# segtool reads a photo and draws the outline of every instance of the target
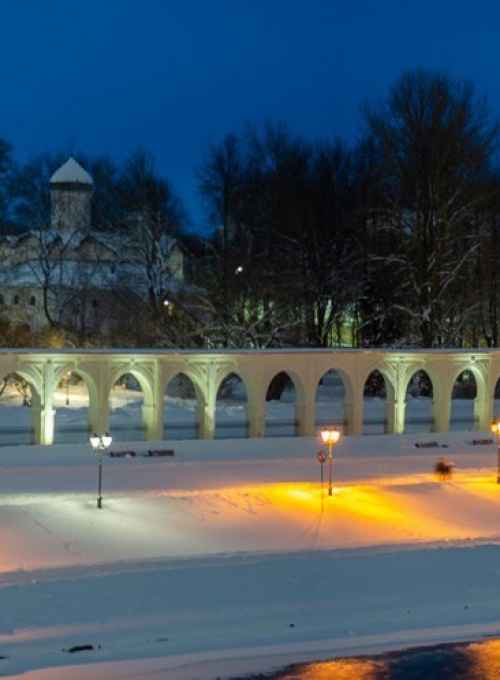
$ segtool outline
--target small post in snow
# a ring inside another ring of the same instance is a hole
[[[491,429],[492,433],[496,438],[497,462],[497,484],[500,484],[500,421],[496,420],[491,423]]]
[[[317,459],[320,464],[320,478],[321,494],[321,498],[323,498],[323,467],[326,460],[326,455],[324,451],[320,450],[317,455]]]

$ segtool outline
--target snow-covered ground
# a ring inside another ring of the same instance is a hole
[[[287,438],[160,442],[158,447],[175,449],[174,458],[148,458],[140,455],[155,443],[119,441],[119,448],[136,450],[136,458],[104,459],[102,510],[97,508],[97,459],[88,444],[57,444],[51,447],[9,446],[0,449],[0,675],[30,679],[157,678],[200,680],[266,670],[293,662],[441,641],[500,634],[500,486],[496,484],[496,451],[488,433],[458,432],[442,436],[422,432],[415,435],[344,437],[335,450],[333,497],[321,488],[317,439]],[[455,472],[450,482],[438,482],[433,475],[434,463],[440,455],[455,461]],[[73,404],[64,417],[81,417]],[[415,443],[436,442],[432,448],[416,448]],[[9,409],[11,423],[22,409]]]

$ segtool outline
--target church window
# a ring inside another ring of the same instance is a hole
[[[2,295],[0,295],[0,305],[3,305],[5,303],[4,296]]]
[[[30,298],[30,304],[31,306],[35,306],[36,304],[36,297],[32,295]]]
[[[19,295],[15,295],[13,299],[13,304],[15,305],[19,305],[20,299]]]

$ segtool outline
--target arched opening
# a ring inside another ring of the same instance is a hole
[[[243,380],[235,373],[231,373],[224,378],[219,387],[216,398],[215,421],[215,438],[231,438],[246,437],[248,432],[247,411],[247,392]]]
[[[298,425],[295,412],[296,396],[296,390],[292,379],[288,373],[284,372],[280,372],[271,379],[266,394],[265,417],[265,436],[293,436],[297,435]]]
[[[116,441],[135,441],[144,439],[144,431],[142,414],[143,396],[141,386],[137,377],[131,373],[123,373],[115,382],[109,394],[109,409],[110,413],[109,420],[110,433]]]
[[[54,432],[54,443],[64,443],[88,441],[89,431],[88,417],[89,397],[88,389],[84,379],[77,371],[67,371],[62,377],[53,395],[53,407],[55,411]]]
[[[28,381],[22,376],[17,373],[10,373],[0,381],[0,409],[2,409],[0,417],[0,445],[8,445],[29,444],[33,442],[34,434],[31,411],[32,399],[32,390]]]
[[[432,414],[433,396],[433,383],[426,371],[420,370],[412,375],[408,383],[406,394],[405,427],[404,432],[410,434],[421,432],[430,432],[434,430],[434,419]]]
[[[477,429],[478,425],[478,420],[475,416],[474,409],[474,401],[477,396],[477,383],[472,370],[466,369],[456,379],[452,389],[450,419],[450,431],[456,431]]]
[[[317,431],[326,426],[333,426],[342,432],[346,432],[346,427],[344,411],[345,390],[343,381],[339,372],[335,370],[328,370],[321,378],[316,389],[315,402],[315,427]]]
[[[179,373],[171,379],[166,388],[163,403],[163,439],[192,439],[198,437],[197,408],[198,404],[196,392],[194,384],[190,378],[183,373]]]
[[[500,419],[500,376],[496,382],[494,391],[493,414],[493,419],[497,421]]]
[[[386,408],[387,390],[386,382],[381,372],[376,369],[370,373],[365,382],[363,396],[364,401],[363,406],[363,431],[363,435],[383,434],[387,428]]]

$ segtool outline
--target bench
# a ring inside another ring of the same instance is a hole
[[[438,442],[434,441],[430,441],[428,442],[416,442],[415,445],[418,448],[433,448],[438,447],[440,446]]]
[[[124,450],[122,451],[110,451],[109,456],[113,458],[117,458],[134,457],[136,456],[136,452],[132,450]]]
[[[170,449],[149,449],[145,455],[144,453],[145,456],[150,457],[172,457],[175,455],[174,450]]]
[[[492,445],[493,443],[493,439],[489,438],[485,438],[487,439],[475,439],[470,442],[471,445]]]

